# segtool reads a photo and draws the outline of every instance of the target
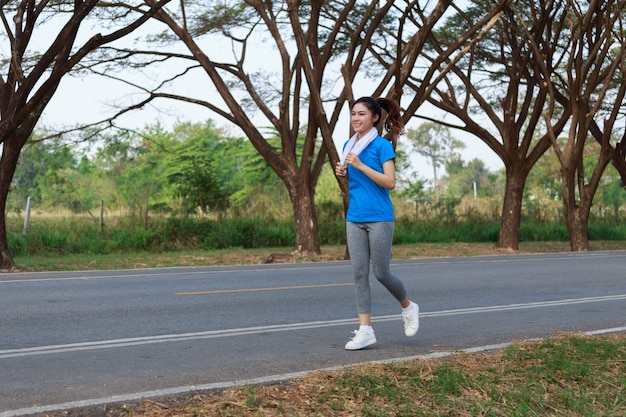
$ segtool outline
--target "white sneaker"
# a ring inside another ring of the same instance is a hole
[[[368,333],[364,331],[360,330],[355,330],[354,332],[355,336],[345,345],[345,350],[359,350],[376,343],[376,338],[374,333]]]
[[[415,303],[411,301],[411,309],[407,312],[402,312],[402,318],[404,322],[405,335],[408,337],[411,337],[415,336],[419,328],[419,306]]]

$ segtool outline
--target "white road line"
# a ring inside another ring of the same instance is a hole
[[[260,384],[275,383],[305,376],[314,372],[322,372],[339,371],[358,364],[354,364],[290,373],[280,374],[244,380],[228,382],[221,382],[191,386],[185,386],[149,391],[85,400],[5,411],[0,413],[0,417],[15,417],[86,407],[96,406],[107,404],[137,401],[143,398],[152,398],[176,395],[199,391],[223,389],[235,386],[242,386]],[[447,357],[457,353],[475,353],[498,350],[508,347],[513,343],[496,344],[472,347],[455,351],[436,352],[429,354],[395,358],[371,362],[369,363],[387,363],[423,359],[438,359]],[[617,327],[619,328],[601,329],[580,333],[586,335],[594,335],[626,332],[626,327]]]
[[[189,333],[152,336],[76,343],[4,350],[0,350],[0,359],[41,355],[55,354],[69,352],[116,348],[162,343],[230,337],[254,334],[279,332],[354,324],[355,318],[336,320],[262,326]],[[443,317],[448,316],[474,314],[526,309],[553,307],[576,304],[614,301],[619,300],[626,300],[626,294],[558,300],[539,302],[470,308],[420,313],[421,318]],[[399,315],[373,317],[373,322],[380,322],[398,320]]]

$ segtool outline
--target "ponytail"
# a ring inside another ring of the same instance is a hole
[[[386,131],[392,133],[394,137],[392,141],[395,146],[395,141],[397,137],[404,134],[404,125],[399,104],[393,100],[381,97],[375,99],[371,97],[361,97],[352,104],[352,108],[356,103],[363,103],[373,114],[378,115],[378,125],[382,120],[382,112],[383,108],[387,112],[387,116],[384,120],[383,126]]]
[[[376,100],[380,106],[387,112],[387,116],[384,122],[384,128],[389,132],[393,133],[396,137],[404,134],[404,122],[402,118],[401,111],[399,104],[395,101],[390,99],[380,97],[376,99]]]

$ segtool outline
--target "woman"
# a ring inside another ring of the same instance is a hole
[[[351,111],[351,124],[355,133],[344,146],[341,161],[336,165],[335,172],[337,176],[347,176],[349,188],[349,203],[346,220],[347,243],[354,274],[359,327],[354,336],[345,346],[345,350],[358,350],[376,343],[376,339],[371,323],[371,292],[369,282],[370,260],[375,276],[401,305],[406,337],[415,336],[419,327],[419,306],[409,299],[404,284],[389,270],[394,224],[394,214],[389,191],[395,187],[395,153],[393,144],[380,136],[375,126],[382,120],[382,108],[388,113],[383,126],[396,136],[403,134],[404,124],[401,117],[399,105],[394,101],[383,98],[362,97],[352,104]]]

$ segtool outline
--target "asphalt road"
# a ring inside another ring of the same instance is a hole
[[[405,338],[397,304],[372,276],[374,326],[379,343],[357,353],[345,351],[343,347],[357,326],[350,264],[346,262],[244,266],[48,273],[0,274],[0,417],[34,414],[40,412],[191,391],[234,384],[278,379],[302,372],[369,361],[418,356],[437,352],[473,348],[484,349],[512,341],[550,336],[562,332],[626,332],[626,251],[422,259],[392,262],[392,270],[403,280],[412,299],[421,305],[421,327],[416,338]]]

